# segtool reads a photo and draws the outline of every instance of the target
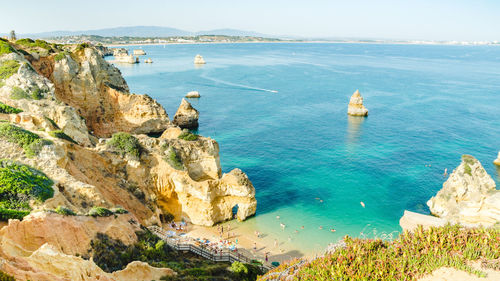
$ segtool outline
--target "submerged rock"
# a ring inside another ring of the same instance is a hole
[[[184,99],[182,99],[182,101],[174,117],[173,124],[174,124],[182,128],[193,129],[198,127],[198,123],[199,113],[195,108],[193,108],[191,104]]]
[[[468,155],[463,155],[461,164],[455,169],[438,193],[427,202],[432,214],[445,219],[452,223],[458,223],[467,226],[475,226],[479,225],[490,226],[500,221],[500,191],[496,190],[495,182],[486,172],[479,161],[472,156]]]
[[[351,96],[350,101],[348,105],[348,115],[357,116],[367,116],[368,114],[368,110],[363,104],[363,98],[359,92],[359,90],[355,90],[357,91]]]
[[[200,95],[198,91],[190,91],[192,92],[187,93],[185,97],[188,98],[200,98]]]
[[[493,163],[496,165],[500,166],[500,151],[499,151],[497,159],[495,159]]]
[[[147,59],[143,62],[148,63],[153,63],[152,59],[150,58]]]
[[[206,64],[206,63],[202,56],[198,54],[197,54],[194,59],[194,64]]]

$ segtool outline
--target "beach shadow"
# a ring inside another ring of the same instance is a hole
[[[271,262],[276,261],[282,263],[296,258],[300,258],[304,256],[305,255],[301,252],[297,250],[293,250],[281,254],[273,255],[269,256],[269,261]]]

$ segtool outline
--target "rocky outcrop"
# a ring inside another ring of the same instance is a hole
[[[183,98],[179,107],[175,115],[172,123],[182,128],[192,129],[197,128],[199,124],[198,125],[199,112],[194,108],[193,108],[191,104]]]
[[[198,91],[190,91],[192,92],[188,92],[185,97],[188,98],[200,98],[200,95]]]
[[[57,99],[77,109],[82,117],[86,120],[87,127],[98,137],[107,137],[117,132],[128,132],[136,134],[162,132],[169,123],[168,117],[163,107],[147,95],[137,95],[128,93],[128,87],[119,70],[102,59],[94,49],[86,48],[72,57],[67,57],[55,63],[53,71],[49,77],[55,86]]]
[[[136,56],[146,55],[146,52],[144,50],[140,49],[134,49],[133,51],[133,55]]]
[[[368,112],[367,108],[363,105],[363,98],[359,92],[359,90],[355,90],[357,91],[351,96],[350,101],[348,105],[348,115],[355,116],[367,116]]]
[[[405,210],[403,215],[400,220],[399,223],[403,230],[409,231],[413,231],[415,229],[421,224],[425,230],[430,227],[437,227],[446,225],[447,221],[444,219],[433,216],[421,214]]]
[[[112,48],[113,56],[118,56],[129,55],[128,52],[128,50],[124,48]]]
[[[455,169],[438,193],[427,202],[431,212],[435,215],[444,219],[452,223],[458,223],[467,226],[474,226],[479,225],[490,226],[500,222],[500,191],[496,190],[495,182],[486,172],[479,161],[470,155],[463,155],[461,164]]]
[[[115,58],[114,62],[120,63],[124,63],[131,64],[139,63],[139,59],[135,57],[132,55],[116,55]]]
[[[206,64],[205,60],[204,59],[201,55],[197,54],[194,59],[194,64],[198,64],[198,65],[202,64]]]
[[[97,51],[102,57],[109,56],[113,56],[113,50],[105,46],[101,45],[97,45],[95,46],[94,46]]]
[[[493,163],[496,165],[500,166],[500,153],[499,151],[497,159],[495,159]]]
[[[143,61],[146,63],[153,63],[152,59],[151,58],[149,58]]]

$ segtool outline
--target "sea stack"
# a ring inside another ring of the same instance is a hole
[[[497,159],[495,159],[493,163],[496,165],[500,166],[500,151],[499,151]]]
[[[142,55],[146,55],[146,52],[144,50],[140,49],[136,49],[134,50],[133,51],[133,55],[138,56]]]
[[[198,54],[197,54],[194,59],[194,64],[206,64],[206,63],[202,56]]]
[[[359,92],[359,90],[355,90],[357,91],[351,96],[350,101],[348,107],[348,115],[355,116],[367,116],[368,114],[368,110],[363,104],[363,98]]]
[[[190,91],[192,92],[187,93],[185,97],[188,98],[200,98],[200,95],[198,91]]]
[[[194,129],[198,127],[198,123],[199,113],[195,108],[193,108],[191,104],[183,98],[181,103],[174,117],[173,122],[176,125],[182,128],[190,129]]]
[[[438,193],[427,202],[430,209],[431,213],[445,219],[453,224],[458,223],[467,226],[478,226],[476,225],[490,226],[500,222],[500,191],[496,190],[495,182],[487,173],[477,159],[469,155],[463,155],[461,164],[455,169]]]

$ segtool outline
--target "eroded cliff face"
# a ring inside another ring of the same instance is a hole
[[[129,132],[134,134],[153,133],[161,133],[169,123],[168,116],[163,107],[147,95],[130,94],[128,87],[119,70],[104,60],[94,48],[86,48],[66,56],[58,61],[54,61],[53,70],[47,77],[54,83],[56,97],[63,102],[78,110],[79,114],[85,119],[89,130],[97,137],[108,137],[117,132]]]
[[[15,52],[0,56],[0,61],[15,61],[20,65],[16,73],[0,82],[0,102],[21,109],[22,113],[0,114],[0,119],[36,134],[49,142],[45,143],[34,156],[28,157],[21,146],[0,136],[0,158],[6,158],[31,166],[45,173],[53,182],[54,197],[42,202],[31,202],[32,214],[21,220],[12,220],[0,230],[0,256],[4,261],[0,269],[22,280],[143,280],[152,280],[173,273],[168,269],[154,269],[141,263],[131,264],[121,272],[105,273],[92,262],[74,255],[88,252],[89,241],[99,232],[105,233],[127,244],[135,241],[135,232],[139,225],[161,224],[161,214],[172,213],[178,219],[184,219],[200,225],[210,225],[233,218],[233,207],[238,206],[237,218],[242,220],[254,214],[256,208],[255,191],[248,177],[239,168],[222,175],[217,141],[199,136],[197,140],[189,141],[177,138],[183,130],[170,123],[163,107],[147,96],[128,94],[128,87],[117,69],[108,63],[91,47],[77,49],[66,46],[65,51],[37,53]],[[117,153],[109,144],[108,136],[120,131],[132,133],[139,143],[141,152],[139,158]],[[110,208],[121,207],[129,211],[128,215],[105,218],[96,218],[85,216],[93,206]],[[63,216],[46,211],[62,206],[76,212],[78,216]],[[75,142],[61,139],[51,133],[60,129]],[[152,138],[142,133],[164,132],[160,138]],[[22,94],[19,98],[12,98],[15,91]],[[173,156],[179,164],[168,160]]]
[[[495,182],[486,172],[479,161],[470,155],[463,155],[461,164],[455,169],[438,193],[427,202],[427,204],[433,214],[453,223],[458,223],[468,226],[475,226],[479,225],[490,226],[500,222],[500,191],[496,190]]]

